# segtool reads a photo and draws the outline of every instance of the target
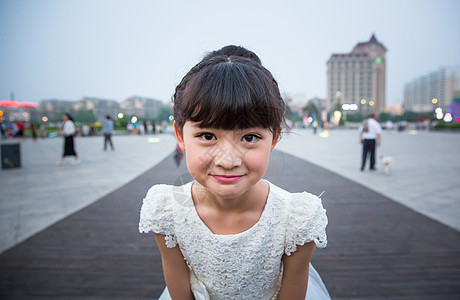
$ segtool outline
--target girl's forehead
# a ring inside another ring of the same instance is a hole
[[[200,122],[186,121],[184,124],[183,128],[185,129],[186,128],[190,130],[197,131],[209,131],[216,132],[235,133],[239,133],[251,131],[264,132],[264,131],[272,133],[270,132],[272,131],[268,128],[259,127],[255,127],[240,129],[223,129],[211,127],[200,127]]]

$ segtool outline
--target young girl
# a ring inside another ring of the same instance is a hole
[[[309,193],[290,193],[263,179],[268,166],[270,154],[279,139],[284,113],[284,105],[277,83],[269,71],[256,60],[248,50],[238,46],[238,56],[227,54],[226,47],[209,55],[190,70],[177,87],[174,97],[174,126],[179,146],[185,151],[187,167],[194,180],[182,186],[156,185],[149,190],[141,207],[139,232],[153,232],[162,256],[163,271],[167,287],[159,299],[331,299],[320,277],[309,262],[315,246],[322,248],[327,244],[325,229],[327,218],[320,199]]]

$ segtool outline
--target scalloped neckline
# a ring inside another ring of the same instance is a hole
[[[241,232],[233,234],[217,234],[212,231],[204,222],[199,215],[196,209],[192,196],[192,187],[195,180],[188,183],[188,188],[187,188],[189,200],[191,201],[192,206],[191,210],[193,215],[201,225],[209,234],[213,236],[224,237],[237,237],[245,235],[250,232],[254,231],[256,227],[258,227],[261,222],[265,220],[269,205],[271,205],[272,191],[273,191],[272,184],[268,180],[262,179],[269,184],[269,190],[264,208],[261,215],[256,223],[249,228]]]

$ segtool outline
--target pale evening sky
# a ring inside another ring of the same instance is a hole
[[[442,66],[460,66],[459,17],[460,1],[452,0],[400,0],[376,1],[372,0],[330,1],[240,1],[215,1],[71,0],[0,0],[0,100],[8,100],[12,91],[16,100],[38,102],[43,99],[78,100],[85,96],[121,101],[133,95],[155,98],[167,102],[181,78],[207,52],[229,44],[242,45],[257,53],[266,67],[273,73],[284,93],[306,95],[307,99],[317,96],[326,97],[326,63],[332,53],[348,53],[359,42],[367,42],[373,33],[387,49],[387,104],[400,104],[403,99],[403,84]]]

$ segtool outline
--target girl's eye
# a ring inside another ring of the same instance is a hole
[[[215,139],[215,135],[211,133],[202,133],[198,135],[198,137],[206,141],[210,141]]]
[[[253,143],[257,141],[257,140],[261,138],[256,135],[252,134],[248,134],[244,136],[243,136],[242,140],[246,142]]]

